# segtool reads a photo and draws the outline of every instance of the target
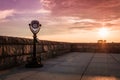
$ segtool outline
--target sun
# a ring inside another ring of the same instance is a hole
[[[101,28],[100,28],[98,32],[101,37],[103,38],[107,37],[109,32],[108,28],[103,27]]]

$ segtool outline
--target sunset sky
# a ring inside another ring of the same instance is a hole
[[[32,33],[30,30],[28,25],[31,21],[32,20],[39,20],[39,21],[42,25],[41,29],[37,36],[38,36],[39,39],[44,40],[60,41],[69,42],[97,42],[97,40],[102,39],[106,39],[108,43],[109,42],[120,42],[120,0],[0,0],[0,35],[3,36],[10,36],[19,37],[32,38]]]

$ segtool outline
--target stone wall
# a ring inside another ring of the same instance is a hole
[[[3,69],[15,66],[21,64],[25,64],[28,59],[29,58],[30,58],[32,53],[33,47],[32,45],[33,41],[32,39],[19,38],[15,37],[10,37],[0,36],[0,69]],[[57,57],[55,56],[61,55],[65,53],[67,53],[71,51],[71,44],[69,43],[60,42],[48,41],[41,41],[43,40],[39,41],[38,42],[36,46],[37,50],[37,58],[40,58],[40,52],[41,54],[42,61],[43,60],[50,58]]]
[[[120,43],[107,43],[103,44],[97,43],[67,43],[61,42],[47,41],[39,40],[36,46],[37,48],[37,58],[39,59],[41,54],[41,56],[42,60],[46,60],[46,59],[55,57],[61,55],[65,53],[74,52],[86,52],[103,53],[120,53]],[[10,37],[0,36],[0,69],[3,69],[11,67],[22,64],[25,64],[28,59],[29,61],[29,57],[30,58],[33,51],[33,47],[32,45],[33,41],[32,39],[20,38],[14,37]]]
[[[89,52],[102,53],[120,53],[120,43],[75,43],[71,44],[71,51],[76,52],[76,51],[79,52]]]

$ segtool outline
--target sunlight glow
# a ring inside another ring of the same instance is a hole
[[[117,77],[109,76],[95,76],[93,77],[89,76],[85,76],[85,79],[88,80],[118,80],[118,78]]]
[[[99,29],[99,32],[98,32],[101,37],[104,38],[108,36],[109,32],[108,28],[103,27]]]

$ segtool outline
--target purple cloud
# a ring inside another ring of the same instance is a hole
[[[31,0],[0,0],[0,10],[4,10],[8,9],[6,10],[10,9],[23,10],[30,10],[37,9],[41,8],[41,4],[40,4],[39,0],[33,0],[35,1]]]

